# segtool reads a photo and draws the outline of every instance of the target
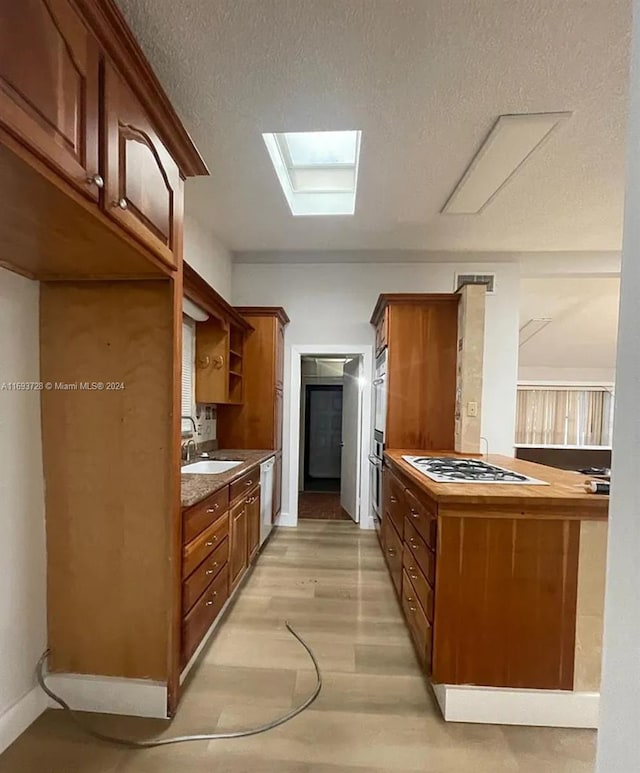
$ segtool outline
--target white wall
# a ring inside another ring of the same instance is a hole
[[[184,259],[193,268],[222,296],[228,301],[231,297],[231,278],[232,274],[231,261],[231,255],[227,249],[218,239],[214,233],[199,220],[189,214],[186,207],[184,225]]]
[[[39,284],[0,269],[0,581],[0,751],[35,718],[44,705],[44,695],[34,690],[34,668],[46,645],[46,558],[40,414],[40,393],[36,391],[10,391],[2,389],[2,384],[9,382],[39,381],[39,343],[38,320]]]
[[[518,375],[520,381],[572,382],[606,384],[612,384],[615,380],[615,368],[581,367],[524,366],[520,364]]]
[[[637,343],[640,326],[640,260],[640,221],[637,215],[640,205],[640,155],[637,150],[640,140],[640,0],[634,0],[632,61],[630,85],[629,128],[621,288],[620,325],[618,337],[615,414],[605,607],[602,693],[596,769],[598,773],[624,773],[640,770],[640,560],[640,477],[638,473],[640,453],[640,348]]]
[[[378,295],[383,292],[453,292],[454,273],[496,273],[496,294],[487,298],[485,360],[485,375],[483,393],[483,435],[488,438],[491,453],[513,454],[515,405],[518,353],[519,269],[515,263],[469,264],[452,263],[369,264],[261,264],[235,263],[233,271],[233,303],[241,305],[283,305],[291,319],[286,331],[284,415],[285,419],[283,456],[284,482],[283,513],[288,513],[289,470],[288,419],[290,412],[289,378],[291,345],[328,345],[373,344],[373,331],[369,320]]]

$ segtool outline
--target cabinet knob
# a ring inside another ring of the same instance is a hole
[[[390,498],[390,502],[394,504],[398,503],[397,502],[397,499],[395,497],[391,496]]]
[[[417,511],[413,509],[411,509],[411,514],[414,519],[418,519],[420,517],[420,513]]]
[[[253,481],[252,480],[248,480],[250,481],[247,481],[245,485],[248,487],[252,485],[253,485]]]
[[[410,574],[410,579],[414,580],[418,580],[418,575],[414,574]]]
[[[395,555],[395,549],[391,548],[388,549],[388,554],[391,556]]]
[[[220,504],[216,503],[213,508],[208,508],[206,512],[210,514],[213,513],[219,509],[219,505]]]
[[[413,606],[410,606],[408,610],[414,613],[417,611],[417,608]]]
[[[416,602],[414,601],[416,600],[412,597],[407,597],[407,602],[412,603]]]
[[[104,180],[102,176],[98,174],[94,174],[87,177],[86,183],[90,185],[94,185],[100,189],[104,188]]]
[[[217,597],[217,591],[214,591],[212,594],[212,598],[206,602],[206,606],[212,606],[214,603],[214,598]]]
[[[212,540],[207,541],[205,544],[206,547],[210,547],[214,545],[214,544],[217,540],[217,536],[213,536]]]
[[[113,206],[121,209],[122,210],[126,210],[128,207],[128,203],[125,197],[118,199],[113,205]]]

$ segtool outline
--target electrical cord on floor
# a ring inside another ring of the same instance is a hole
[[[241,738],[264,733],[287,722],[301,713],[315,701],[322,689],[322,678],[318,663],[311,649],[303,639],[293,628],[288,621],[284,622],[289,631],[306,650],[314,666],[316,674],[316,685],[313,691],[303,703],[286,714],[272,721],[254,728],[217,733],[209,733],[160,738],[139,741],[131,739],[125,739],[104,734],[94,730],[78,717],[76,713],[65,700],[53,692],[46,684],[44,670],[44,666],[50,651],[46,651],[39,660],[36,669],[36,675],[39,685],[47,695],[65,711],[82,731],[101,741],[134,749],[146,749],[175,744],[191,742]]]

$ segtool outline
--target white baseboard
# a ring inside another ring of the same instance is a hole
[[[298,525],[298,521],[297,516],[289,513],[281,512],[277,520],[277,525],[284,527],[295,527]]]
[[[0,717],[0,754],[14,742],[47,708],[47,697],[39,687],[35,687],[3,713]]]
[[[432,687],[445,721],[456,722],[574,728],[598,728],[600,693],[544,690],[479,687],[475,686],[433,684]]]
[[[54,693],[60,695],[74,710],[154,718],[167,718],[167,684],[150,680],[86,675],[52,673],[47,676],[47,684]],[[59,708],[54,702],[50,701],[50,707]]]

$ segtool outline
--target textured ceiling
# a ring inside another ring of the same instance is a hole
[[[521,285],[521,326],[533,318],[550,318],[551,322],[520,347],[520,365],[528,367],[585,368],[611,369],[615,366],[620,279],[611,277],[585,278],[539,278],[523,279]]]
[[[210,224],[232,250],[471,250],[476,251],[599,250],[620,249],[624,178],[625,115],[631,0],[241,0],[117,0],[131,26],[209,166],[213,177],[189,182],[188,205],[195,216]],[[353,128],[363,132],[356,216],[338,218],[292,218],[260,137],[263,132]],[[575,113],[479,216],[445,216],[438,213],[499,114],[567,110]]]

